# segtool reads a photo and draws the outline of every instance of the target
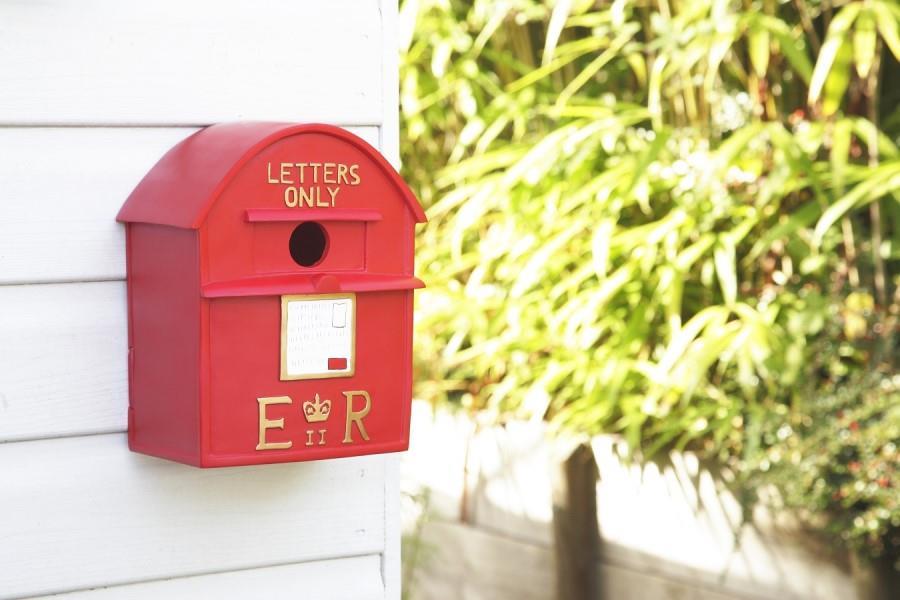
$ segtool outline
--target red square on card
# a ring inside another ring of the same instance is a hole
[[[328,358],[328,370],[347,370],[347,358]]]

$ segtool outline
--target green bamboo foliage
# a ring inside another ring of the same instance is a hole
[[[539,1],[531,0],[406,0],[401,7],[404,39],[401,90],[404,172],[427,205],[429,220],[418,238],[419,270],[430,287],[417,296],[417,394],[434,401],[448,401],[496,416],[543,419],[589,432],[618,431],[646,452],[687,444],[728,453],[745,446],[748,421],[798,405],[818,386],[890,358],[881,349],[896,336],[900,153],[896,144],[900,115],[889,78],[898,76],[900,7],[886,0],[841,2],[692,0]],[[863,308],[846,303],[850,294],[873,300]]]

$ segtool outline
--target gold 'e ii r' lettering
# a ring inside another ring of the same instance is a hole
[[[266,442],[266,430],[275,428],[284,430],[284,418],[275,419],[271,420],[266,417],[266,406],[274,404],[292,404],[291,398],[286,396],[279,396],[277,397],[263,397],[257,399],[259,406],[259,442],[255,450],[284,449],[289,449],[292,445],[292,441],[282,442]]]
[[[364,425],[363,420],[369,413],[371,409],[371,398],[367,391],[356,391],[342,392],[347,400],[345,434],[342,444],[353,443],[352,434],[352,427],[355,422],[363,440],[368,441],[369,437]],[[362,396],[365,400],[365,405],[363,409],[358,411],[353,410],[353,400],[355,396]]]

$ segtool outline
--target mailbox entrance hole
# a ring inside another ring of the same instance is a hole
[[[296,227],[290,237],[289,246],[290,253],[294,261],[299,265],[305,267],[310,267],[320,263],[325,254],[328,243],[326,232],[320,224],[315,222],[304,222]]]

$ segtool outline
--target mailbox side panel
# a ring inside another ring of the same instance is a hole
[[[197,232],[169,227],[137,223],[128,225],[129,351],[129,445],[132,450],[195,465],[199,464],[200,413],[199,409],[200,315],[199,272]]]

